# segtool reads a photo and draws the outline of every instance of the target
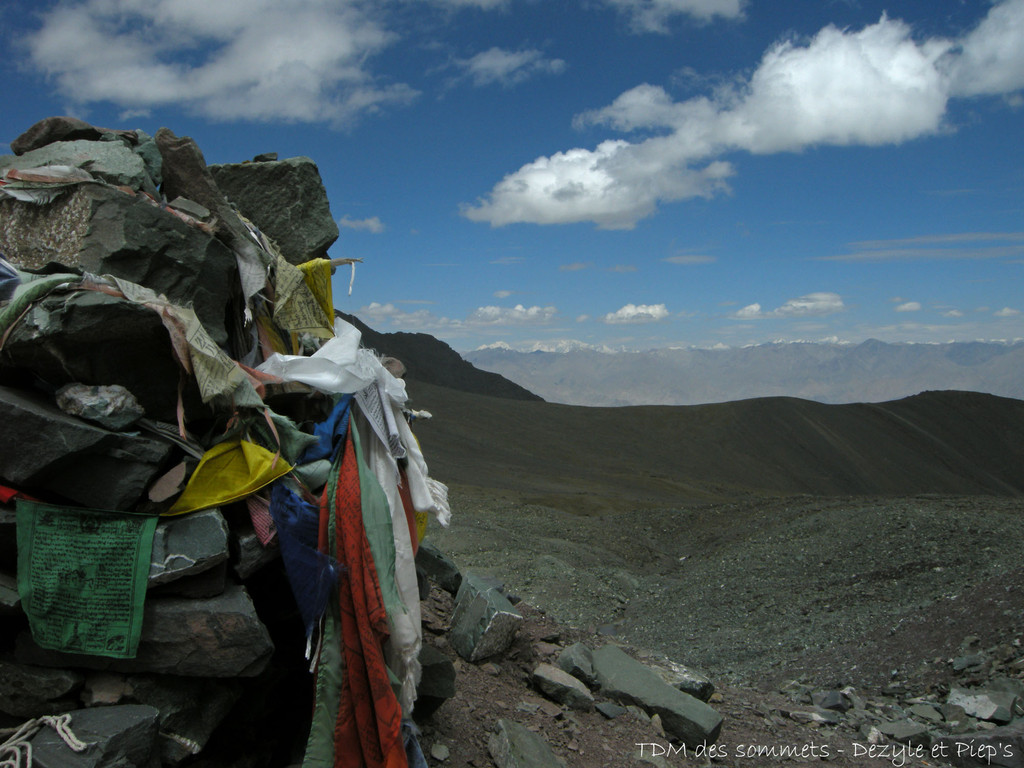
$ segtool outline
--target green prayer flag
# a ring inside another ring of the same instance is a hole
[[[18,499],[17,506],[18,588],[33,638],[40,647],[63,652],[123,658],[135,658],[142,629],[143,609],[157,518],[153,516],[51,505]]]

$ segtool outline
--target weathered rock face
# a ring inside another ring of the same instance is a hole
[[[114,185],[155,192],[157,186],[149,176],[144,159],[121,141],[74,140],[53,142],[15,157],[9,156],[0,156],[0,174],[11,168],[20,170],[51,166],[87,167],[92,175]]]
[[[0,442],[0,465],[3,479],[25,489],[47,489],[88,507],[116,510],[128,509],[137,502],[170,453],[170,447],[165,443],[144,437],[112,432],[67,415],[41,398],[7,387],[0,387],[0,420],[4,425],[4,440]]]
[[[331,214],[326,193],[316,164],[309,157],[298,157],[285,160],[209,166],[211,175],[218,186],[238,209],[276,243],[285,259],[294,264],[325,257],[328,249],[339,237],[338,227]]]
[[[453,646],[462,657],[470,661],[478,661],[502,652],[509,647],[522,620],[522,616],[499,589],[475,573],[466,573],[463,577],[456,599],[456,606],[452,619],[451,641]]]
[[[177,304],[191,305],[213,339],[220,344],[227,343],[227,312],[238,277],[235,256],[225,245],[199,227],[190,224],[146,198],[104,185],[81,183],[48,205],[36,205],[0,198],[0,250],[7,259],[28,268],[40,268],[51,261],[97,274],[115,276],[152,289]]]

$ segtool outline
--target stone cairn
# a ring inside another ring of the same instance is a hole
[[[329,272],[339,265],[325,256],[338,234],[316,165],[307,157],[279,160],[271,153],[240,164],[208,166],[195,143],[162,128],[152,137],[139,130],[105,130],[69,117],[43,119],[10,144],[13,155],[0,157],[0,671],[0,763],[23,766],[282,766],[302,763],[315,695],[304,621],[263,490],[276,465],[310,442],[338,392],[260,368],[272,354],[312,359],[336,337]],[[574,707],[592,707],[594,699],[578,677],[661,716],[667,733],[688,743],[715,739],[722,719],[700,699],[646,679],[649,672],[614,648],[567,653],[565,670],[544,664],[535,672],[535,688]],[[498,586],[475,574],[464,574],[426,541],[415,556],[419,597],[425,600],[432,584],[454,595],[447,645],[472,664],[508,649],[523,619]],[[110,631],[107,610],[127,599],[107,583],[126,584],[121,551],[89,549],[98,537],[90,525],[108,513],[116,519],[153,522],[148,532],[114,544],[145,540],[149,559],[138,569],[136,629]],[[454,693],[456,667],[439,649],[424,643],[419,654],[415,715],[426,718]],[[491,750],[499,766],[546,764],[549,754],[533,733],[506,720],[498,724]],[[230,462],[216,466],[210,456],[234,430],[264,449],[240,479]],[[189,496],[204,464],[207,468],[199,502]],[[42,605],[50,588],[64,604]],[[80,634],[105,637],[99,650]],[[79,583],[88,616],[76,602]],[[647,702],[643,682],[657,690]]]

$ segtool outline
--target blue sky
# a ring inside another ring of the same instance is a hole
[[[67,113],[101,126],[155,131],[162,126],[197,140],[209,163],[242,161],[264,151],[316,160],[342,233],[330,255],[362,258],[350,297],[347,271],[336,276],[335,303],[380,331],[429,332],[461,351],[500,341],[522,349],[570,339],[615,348],[740,345],[778,340],[905,341],[1024,339],[1024,1],[724,0],[238,0],[230,3],[193,0],[43,0],[0,5],[4,50],[0,142],[9,142],[41,117]]]

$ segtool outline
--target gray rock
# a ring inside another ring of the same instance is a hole
[[[423,541],[419,546],[416,556],[416,566],[425,572],[428,578],[450,594],[455,595],[461,586],[462,576],[456,564],[445,554],[429,541]]]
[[[445,654],[433,646],[424,643],[418,655],[422,670],[420,682],[417,686],[417,696],[415,704],[415,713],[417,717],[429,717],[446,701],[456,695],[456,671],[452,662]]]
[[[60,713],[76,706],[75,694],[83,683],[83,676],[73,671],[32,666],[0,659],[0,711],[13,716],[27,719]]]
[[[115,510],[128,510],[144,495],[146,487],[159,471],[170,452],[170,445],[144,437],[107,431],[65,414],[51,404],[26,392],[0,386],[0,423],[4,424],[4,439],[0,444],[0,464],[4,478],[16,486],[28,490],[46,490],[88,507]]]
[[[237,523],[231,528],[229,541],[232,567],[239,579],[246,580],[266,565],[280,557],[280,550],[275,540],[271,541],[269,546],[264,546],[250,522]]]
[[[154,537],[148,583],[150,587],[170,582],[206,571],[228,560],[228,525],[220,511],[215,508],[186,515],[160,519]]]
[[[313,259],[325,257],[328,249],[339,236],[338,226],[331,213],[325,189],[317,165],[309,157],[296,157],[283,160],[209,166],[209,170],[218,187],[246,218],[250,220],[277,245],[285,259],[294,265]]]
[[[22,155],[30,151],[57,141],[90,140],[99,140],[105,131],[77,118],[65,116],[56,116],[42,119],[37,122],[10,143],[11,151],[16,155]]]
[[[840,691],[834,690],[816,692],[811,694],[811,701],[813,705],[822,709],[844,712],[851,708],[851,701]]]
[[[562,650],[557,659],[557,664],[560,669],[585,683],[587,686],[594,687],[596,683],[593,666],[593,658],[591,649],[583,643],[578,642]]]
[[[155,185],[149,176],[144,159],[121,141],[103,141],[73,140],[53,142],[18,156],[0,155],[0,173],[13,168],[21,170],[44,166],[63,165],[81,168],[88,171],[93,177],[103,180],[114,186],[126,186],[136,190],[156,191]]]
[[[43,206],[11,200],[0,201],[0,249],[9,261],[25,268],[38,268],[51,261],[97,274],[109,274],[149,288],[176,304],[191,306],[215,342],[226,344],[225,309],[237,291],[238,279],[234,254],[218,240],[141,197],[133,197],[110,187],[88,184],[79,185],[53,203]]]
[[[21,604],[20,596],[17,585],[17,579],[15,575],[0,572],[0,615],[19,613]]]
[[[479,661],[502,652],[510,646],[523,620],[522,616],[499,590],[475,574],[466,573],[456,597],[451,621],[450,642],[460,656],[469,661]]]
[[[939,723],[944,720],[943,715],[935,705],[922,702],[914,704],[907,708],[908,714],[931,723]]]
[[[627,713],[627,709],[613,702],[607,701],[603,701],[595,703],[595,709],[608,719],[613,719]]]
[[[66,296],[54,295],[37,302],[13,329],[4,346],[4,354],[0,358],[0,368],[19,373],[28,372],[55,387],[74,382],[102,385],[119,384],[131,391],[151,419],[176,424],[176,408],[180,367],[175,359],[168,334],[156,312],[123,299],[92,291],[84,291]],[[194,379],[189,379],[183,392],[186,418],[208,415],[209,409],[202,405]]]
[[[690,747],[714,742],[720,733],[723,717],[705,703],[669,685],[655,672],[629,656],[618,646],[607,645],[593,652],[594,672],[603,694],[621,703],[636,704],[650,714],[658,714],[661,718],[666,732]]]
[[[53,728],[45,727],[31,739],[33,762],[33,768],[142,768],[160,768],[158,744],[158,713],[156,709],[142,705],[122,705],[110,707],[99,707],[76,710],[70,713],[70,728],[77,739],[89,745],[83,752],[73,752]]]
[[[975,689],[968,689],[953,687],[947,699],[948,704],[961,706],[968,715],[976,718],[1001,724],[1008,723],[1013,717],[1020,700],[1016,693],[1008,691]]]
[[[589,711],[594,708],[594,698],[583,682],[566,672],[550,664],[541,663],[532,671],[532,680],[534,685],[539,691],[552,700],[576,710]]]
[[[528,730],[517,722],[502,718],[498,721],[496,729],[489,739],[488,748],[497,768],[565,768],[565,763],[555,755],[545,740],[539,735]]]
[[[798,710],[789,712],[790,719],[802,723],[813,723],[827,725],[836,725],[843,721],[840,713],[836,711],[815,706],[807,710]]]
[[[877,726],[879,732],[886,736],[894,742],[915,745],[928,745],[932,741],[927,726],[908,720],[898,720],[896,721],[882,723]]]
[[[237,681],[144,675],[130,677],[132,697],[136,702],[156,708],[159,712],[161,761],[164,767],[179,765],[200,752],[205,747],[214,731],[231,710],[242,694],[242,688]]]
[[[642,658],[643,663],[653,669],[668,683],[674,687],[706,703],[716,691],[712,681],[704,675],[672,660],[659,653],[647,652]]]
[[[976,766],[1011,768],[1024,768],[1024,721],[1018,721],[1009,725],[987,730],[958,735],[942,736],[935,740],[936,747],[948,758],[949,763],[960,768],[972,768]]]
[[[79,383],[63,385],[55,394],[56,403],[65,413],[91,421],[106,429],[114,431],[123,431],[140,418],[145,417],[145,411],[131,393],[121,385],[87,385]]]
[[[137,655],[134,659],[111,659],[103,657],[61,653],[40,648],[26,631],[18,636],[15,657],[22,663],[61,667],[78,667],[123,672],[146,672],[193,677],[249,677],[257,675],[264,669],[274,649],[268,632],[257,616],[251,600],[244,587],[235,584],[218,596],[204,600],[173,598],[147,600],[142,633]]]

